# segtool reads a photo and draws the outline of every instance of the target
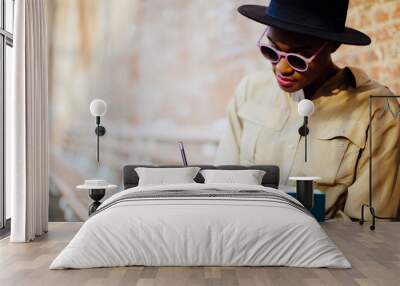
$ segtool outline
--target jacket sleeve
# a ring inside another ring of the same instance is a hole
[[[348,189],[348,194],[345,206],[344,212],[351,217],[360,219],[361,215],[361,204],[368,204],[369,198],[369,170],[370,148],[370,133],[372,129],[372,194],[372,204],[375,209],[376,215],[385,217],[390,216],[396,216],[399,205],[400,196],[400,107],[396,98],[391,98],[387,100],[383,99],[373,99],[379,107],[375,109],[371,125],[368,130],[367,135],[366,147],[361,153],[356,170],[356,178],[354,182]],[[365,207],[364,214],[366,219],[370,219],[371,215],[369,209]]]
[[[224,131],[220,140],[215,159],[214,164],[218,165],[227,164],[240,164],[240,142],[242,131],[242,123],[238,115],[238,111],[239,107],[243,104],[245,99],[248,79],[246,77],[241,80],[236,89],[233,96],[230,101],[228,105],[226,114],[227,118],[227,123]]]

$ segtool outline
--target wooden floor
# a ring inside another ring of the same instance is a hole
[[[361,226],[356,223],[346,222],[330,222],[323,225],[326,231],[348,258],[352,264],[353,268],[348,270],[334,269],[313,269],[278,267],[132,267],[77,270],[48,270],[48,266],[81,226],[81,223],[50,223],[49,233],[43,237],[31,243],[25,244],[10,244],[7,237],[0,241],[0,286],[35,285],[71,286],[80,285],[165,285],[169,286],[188,285],[253,285],[257,286],[266,285],[379,285],[387,286],[400,284],[400,223],[379,223],[375,232],[371,232],[367,225]]]

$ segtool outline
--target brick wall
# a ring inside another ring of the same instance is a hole
[[[400,94],[400,0],[350,0],[350,7],[347,20],[347,25],[361,30],[368,34],[372,39],[372,44],[367,47],[362,47],[342,46],[337,52],[335,58],[340,65],[352,65],[364,68],[368,75],[374,79],[387,86],[396,94]]]

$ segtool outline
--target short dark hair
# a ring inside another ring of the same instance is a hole
[[[336,52],[336,51],[341,45],[341,43],[339,42],[332,42],[332,53]]]

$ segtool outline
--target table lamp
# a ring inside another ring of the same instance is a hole
[[[298,131],[300,135],[305,137],[305,162],[307,162],[307,136],[309,132],[309,130],[307,126],[308,122],[308,117],[312,115],[314,111],[314,105],[312,101],[307,99],[304,99],[299,102],[298,107],[298,111],[299,115],[304,117],[304,121],[302,126],[298,129]]]
[[[95,99],[91,101],[90,106],[90,111],[92,115],[96,118],[96,124],[95,133],[97,136],[97,161],[99,164],[99,137],[104,135],[106,133],[106,129],[102,126],[100,124],[100,118],[104,116],[106,113],[107,109],[107,105],[105,101],[100,99]]]

